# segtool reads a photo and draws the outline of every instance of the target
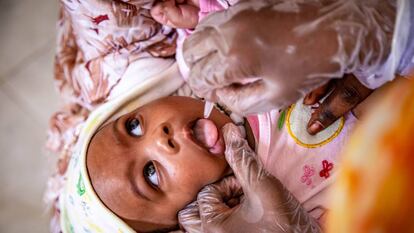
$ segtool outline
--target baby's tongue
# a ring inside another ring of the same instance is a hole
[[[218,130],[215,124],[211,120],[205,119],[198,119],[193,129],[194,135],[196,139],[197,140],[211,152],[209,153],[218,154],[222,154],[224,151],[224,145],[223,140],[220,140],[220,135]]]

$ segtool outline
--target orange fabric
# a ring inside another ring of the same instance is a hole
[[[345,159],[342,173],[339,178],[332,195],[332,212],[329,217],[328,226],[328,231],[338,233],[345,232],[361,233],[378,232],[414,232],[413,212],[414,208],[414,83],[413,80],[403,82],[398,84],[390,90],[386,97],[378,103],[357,129],[345,153]]]

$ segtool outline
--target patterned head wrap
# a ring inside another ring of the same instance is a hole
[[[62,229],[64,233],[94,232],[103,233],[119,233],[136,232],[131,228],[103,204],[95,192],[91,184],[87,170],[86,163],[86,154],[91,139],[96,132],[104,123],[115,119],[124,114],[132,111],[138,107],[158,98],[169,95],[182,85],[182,79],[177,74],[177,66],[173,65],[165,71],[153,78],[147,80],[124,95],[112,101],[107,102],[90,114],[89,118],[81,127],[80,135],[77,143],[74,148],[66,175],[66,184],[62,191],[59,202],[61,210],[60,220]]]

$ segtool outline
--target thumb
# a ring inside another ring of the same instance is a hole
[[[211,230],[216,224],[221,222],[226,219],[231,215],[232,209],[226,203],[227,200],[238,198],[243,194],[243,190],[235,178],[236,177],[231,176],[224,179],[218,183],[212,184],[207,186],[202,189],[198,195],[197,200],[199,207],[199,212],[200,216],[203,226],[203,230]]]
[[[195,201],[186,206],[183,210],[179,211],[178,215],[178,219],[180,224],[185,230],[186,232],[197,233],[202,233],[201,222],[199,211],[199,207],[197,203],[197,201]]]
[[[255,153],[250,147],[245,139],[241,137],[241,134],[238,128],[234,124],[228,123],[223,128],[223,135],[226,149],[225,154],[226,159],[233,171],[237,179],[240,183],[243,188],[245,193],[248,192],[249,188],[256,183],[261,176],[262,170],[263,172],[261,165],[257,162]]]

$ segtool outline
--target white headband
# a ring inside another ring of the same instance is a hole
[[[153,100],[169,95],[178,89],[182,85],[183,81],[179,75],[177,66],[176,63],[158,75],[148,78],[122,96],[106,103],[91,113],[87,121],[83,124],[79,138],[74,148],[65,177],[66,181],[65,185],[60,196],[59,202],[61,213],[60,222],[63,233],[93,232],[106,233],[116,233],[121,232],[125,233],[136,232],[124,222],[103,204],[95,192],[90,181],[86,166],[86,154],[91,138],[95,133],[104,123],[116,118],[137,108]]]

